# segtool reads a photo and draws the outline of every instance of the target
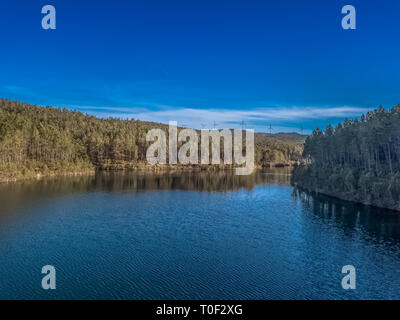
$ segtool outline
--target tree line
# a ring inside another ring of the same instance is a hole
[[[328,125],[324,131],[317,128],[306,140],[303,153],[303,163],[293,171],[292,182],[311,191],[315,191],[332,195],[345,199],[391,209],[400,210],[400,104],[388,111],[381,106],[373,111],[353,120],[346,119],[335,127]]]
[[[146,165],[146,151],[151,142],[146,142],[146,134],[150,129],[159,128],[168,133],[168,126],[163,124],[134,120],[123,120],[115,118],[99,118],[76,111],[50,107],[42,107],[4,99],[0,99],[0,180],[18,179],[22,177],[61,171],[68,172],[97,169],[118,169],[135,168]],[[255,157],[257,166],[264,166],[276,163],[289,163],[301,160],[302,142],[285,139],[277,139],[260,134],[256,134],[255,141]],[[223,159],[223,150],[221,146],[221,154]]]

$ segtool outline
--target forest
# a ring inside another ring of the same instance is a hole
[[[48,175],[85,173],[100,170],[131,169],[149,167],[146,158],[146,151],[151,142],[146,142],[146,134],[150,129],[159,128],[168,132],[167,125],[158,123],[135,120],[123,120],[115,118],[101,118],[66,109],[38,106],[4,99],[0,99],[0,181],[11,181]],[[262,134],[255,134],[255,162],[258,167],[280,164],[284,165],[293,164],[300,161],[303,145],[302,136],[297,135],[295,140],[278,136]],[[223,158],[223,150],[221,146],[221,158]]]
[[[400,210],[400,104],[388,110],[381,106],[373,111],[353,120],[348,119],[334,127],[328,125],[324,131],[317,129],[307,138],[304,146],[302,163],[294,169],[292,176],[292,184],[312,192],[322,193],[343,199],[394,210]]]

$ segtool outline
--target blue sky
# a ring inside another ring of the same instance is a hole
[[[110,116],[167,122],[172,119],[191,127],[212,126],[215,120],[218,127],[240,127],[242,119],[248,127],[263,132],[271,123],[275,131],[299,131],[302,126],[308,132],[316,127],[324,127],[329,123],[336,123],[346,117],[354,117],[381,104],[388,108],[400,103],[400,18],[400,0],[367,1],[319,1],[315,0],[245,1],[194,1],[62,0],[1,0],[0,5],[0,97],[41,105],[61,106],[100,116]],[[41,29],[41,7],[47,4],[54,5],[57,11],[57,30]],[[343,30],[341,26],[341,7],[348,3],[356,7],[357,30]]]

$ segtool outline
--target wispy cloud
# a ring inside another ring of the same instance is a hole
[[[153,100],[143,97],[139,99],[127,90],[126,86],[104,87],[104,92],[96,95],[104,97],[99,100],[88,99],[94,105],[82,105],[70,106],[62,104],[58,106],[79,110],[86,113],[101,117],[113,117],[125,119],[135,119],[165,123],[172,120],[183,126],[195,128],[239,128],[243,125],[256,131],[267,131],[271,125],[274,132],[281,131],[300,131],[309,132],[316,127],[324,128],[329,123],[335,124],[347,117],[352,118],[357,117],[364,113],[368,112],[371,108],[343,105],[306,106],[296,105],[283,105],[266,101],[248,102],[231,107],[224,104],[220,107],[215,101],[209,105],[203,105],[193,104],[189,107],[177,101],[175,105],[169,105],[154,103],[154,101],[166,101],[158,97]],[[44,94],[38,91],[20,86],[7,84],[0,87],[0,95],[12,96],[22,101],[27,100],[32,103],[44,103],[48,100],[49,105],[56,105],[58,100],[64,102],[65,98],[52,99],[49,93]],[[144,90],[148,83],[135,83],[135,85],[128,85],[129,89]],[[73,101],[77,100],[69,97],[70,91],[66,96]],[[248,107],[256,105],[263,107]],[[90,91],[88,97],[93,96]],[[77,94],[71,94],[74,98]],[[78,92],[80,96],[83,92]]]
[[[2,88],[4,91],[9,93],[16,94],[30,94],[32,93],[31,90],[29,90],[23,87],[11,85],[3,85]]]
[[[194,128],[198,128],[205,127],[210,128],[214,126],[221,128],[234,128],[241,127],[243,122],[247,128],[253,128],[257,131],[265,131],[266,126],[273,124],[275,130],[284,131],[293,131],[293,128],[297,128],[304,122],[311,122],[315,123],[319,120],[332,120],[356,117],[371,110],[370,108],[365,108],[350,106],[320,107],[303,107],[299,106],[287,107],[272,107],[241,110],[233,109],[216,109],[194,108],[177,107],[158,105],[153,105],[147,108],[140,106],[129,108],[97,107],[91,106],[81,106],[75,108],[83,112],[101,117],[115,117],[125,119],[135,119],[165,123],[169,121],[178,121],[179,124]]]
[[[7,98],[13,100],[18,100],[23,102],[28,101],[32,103],[36,103],[42,99],[38,92],[30,88],[24,87],[25,86],[13,85],[3,85],[1,86],[0,87],[0,96],[3,98]]]

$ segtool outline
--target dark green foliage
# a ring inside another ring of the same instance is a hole
[[[149,130],[155,128],[162,128],[167,134],[169,126],[152,122],[147,122],[135,120],[122,120],[113,118],[103,119],[83,114],[79,112],[49,107],[40,107],[14,101],[0,99],[0,180],[13,180],[25,177],[32,177],[38,174],[50,174],[54,172],[73,172],[89,170],[94,168],[107,169],[115,169],[136,168],[147,164],[146,159],[146,150],[151,143],[146,141],[146,135]],[[267,165],[278,162],[287,163],[300,159],[302,148],[302,143],[297,141],[280,140],[256,133],[256,165]]]
[[[397,106],[388,111],[381,106],[377,109],[364,115],[359,119],[347,120],[333,128],[329,125],[324,132],[317,129],[306,140],[303,153],[304,163],[293,171],[292,182],[311,191],[315,191],[332,195],[349,200],[377,206],[400,210],[400,105]]]
[[[259,166],[268,166],[278,164],[292,164],[297,162],[301,160],[301,156],[303,149],[303,142],[298,140],[298,136],[295,140],[277,138],[272,135],[265,134],[259,133],[261,134],[255,134],[255,163]]]

